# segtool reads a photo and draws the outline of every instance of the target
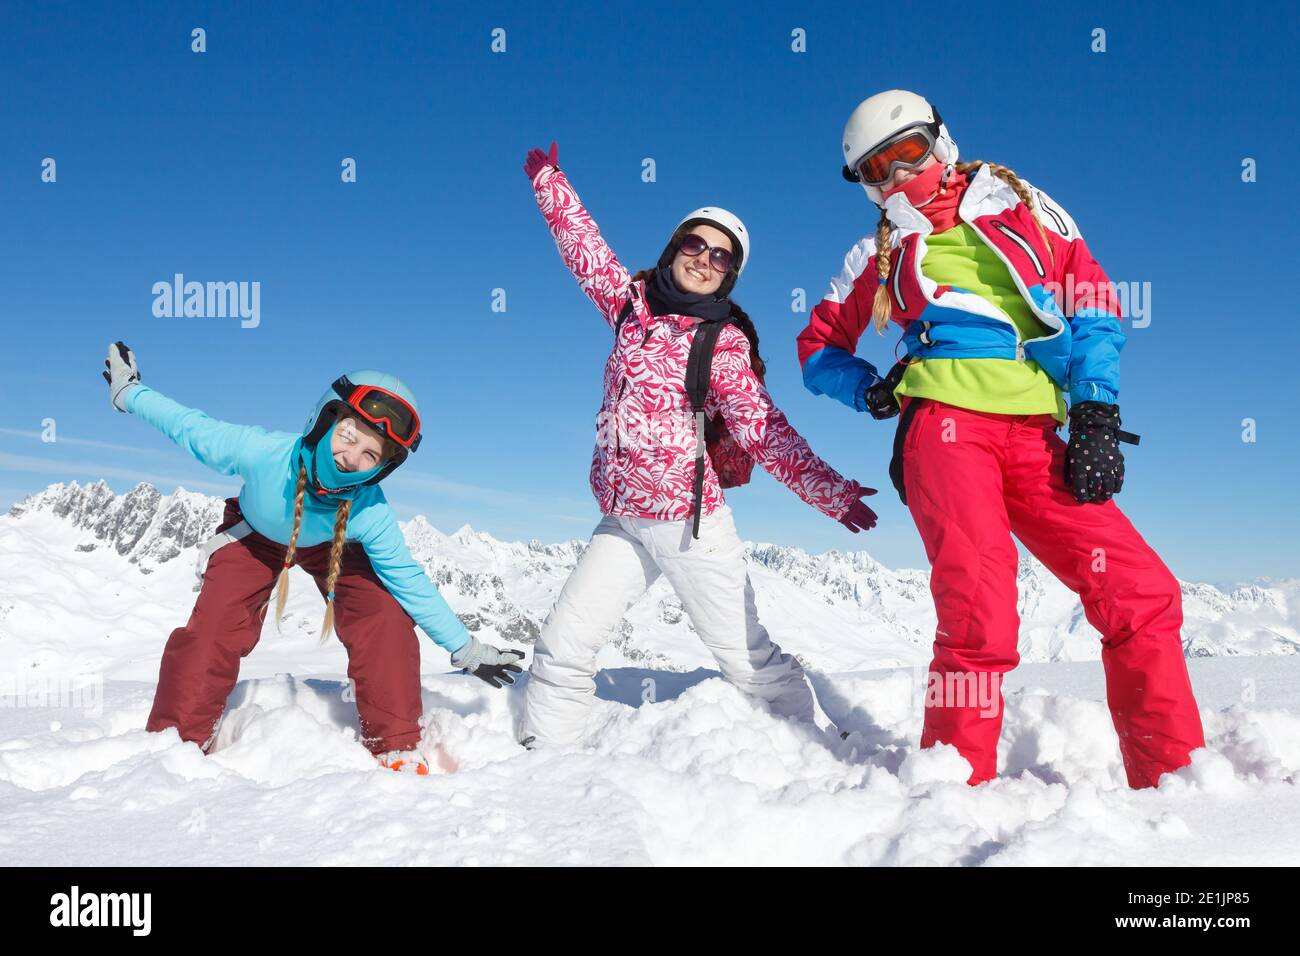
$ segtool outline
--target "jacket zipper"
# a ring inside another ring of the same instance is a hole
[[[1004,314],[995,305],[991,307],[1000,314],[991,317],[1008,324],[1016,338],[1016,361],[1024,363],[1025,359],[1024,343],[1021,339],[1019,330],[1014,321]],[[930,297],[926,292],[923,284],[920,280],[923,276],[921,269],[921,263],[924,257],[923,252],[918,246],[914,256],[915,269],[918,279],[918,287],[926,301],[932,304],[939,305],[937,299]],[[1007,267],[1019,290],[1019,281],[1009,263],[1002,260]],[[924,236],[918,236],[917,244],[924,245]],[[983,238],[979,229],[972,226],[973,230]],[[926,333],[931,323],[924,323]],[[1030,302],[1031,312],[1034,306]],[[1022,297],[1027,298],[1022,291]],[[993,252],[997,253],[996,247]]]
[[[628,383],[626,377],[622,377],[618,393],[616,398],[615,407],[616,447],[616,454],[621,456],[621,430],[618,426],[619,422],[618,409],[618,405],[624,395]],[[653,326],[650,326],[646,331],[641,343],[643,347],[650,337],[653,331]]]
[[[616,457],[621,457],[622,453],[621,442],[621,424],[618,409],[619,404],[626,391],[628,380],[625,375],[620,379],[620,384],[614,407],[614,425],[616,432]],[[646,331],[641,343],[643,348],[653,332],[653,324]],[[611,493],[616,501],[619,495],[614,486],[614,482],[611,477],[610,482]]]
[[[1029,305],[1031,312],[1040,322],[1050,327],[1049,316],[1041,311],[1033,300],[1015,268],[1003,254],[984,234],[978,227],[973,227],[974,231],[979,237],[995,254],[1007,269],[1023,300]],[[1017,361],[1024,362],[1025,347],[1028,343],[1049,340],[1058,336],[1064,331],[1064,320],[1062,326],[1049,335],[1039,336],[1021,341],[1018,329],[1011,323],[1017,335]]]
[[[900,254],[894,269],[894,274],[891,285],[894,299],[898,307],[901,312],[906,312],[907,308],[902,296],[901,287],[901,274],[903,270],[903,266],[906,256],[907,249],[904,242],[900,242],[899,246]]]
[[[616,456],[621,457],[621,431],[618,407],[627,386],[627,380],[625,376],[621,380],[613,411],[614,413],[614,424],[616,431]]]
[[[1028,241],[1018,233],[1002,223],[994,222],[993,225],[1005,236],[1015,242],[1030,259],[1036,271],[1041,279],[1046,279],[1046,274],[1041,260]]]
[[[613,411],[614,423],[616,438],[616,457],[622,458],[621,440],[621,424],[618,407],[629,383],[625,374],[621,379]],[[609,483],[612,499],[616,502],[619,496],[612,474],[609,478]],[[653,326],[647,329],[642,341],[642,347],[650,336]],[[634,284],[632,290],[632,295],[639,299],[644,296],[636,296],[636,289]],[[631,315],[635,316],[635,305]],[[616,338],[615,348],[617,351],[618,343]]]
[[[963,221],[969,223],[976,234],[995,254],[1007,269],[1017,289],[1035,317],[1050,328],[1049,316],[1039,310],[1023,283],[1017,271],[997,247],[986,237],[981,229],[963,217]],[[998,316],[1011,325],[1017,341],[1015,353],[1017,362],[1025,362],[1025,347],[1029,342],[1045,341],[1059,336],[1064,330],[1064,324],[1051,334],[1022,340],[1019,329],[1009,317]],[[924,285],[920,283],[922,253],[919,247],[915,255],[915,269],[918,276],[918,284],[924,297],[931,303],[938,303],[925,293]],[[926,237],[917,230],[919,243],[923,244]],[[900,238],[900,247],[904,240]]]

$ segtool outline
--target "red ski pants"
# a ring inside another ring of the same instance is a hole
[[[1065,446],[1050,415],[1016,416],[977,412],[916,398],[905,406],[895,445],[894,478],[901,462],[901,483],[932,567],[931,588],[938,619],[921,746],[950,743],[972,763],[972,785],[995,777],[1002,716],[1001,676],[1018,664],[1017,553],[1012,534],[1059,579],[1080,596],[1087,620],[1100,632],[1108,701],[1130,787],[1154,786],[1160,775],[1188,764],[1190,751],[1204,745],[1203,731],[1181,647],[1182,597],[1177,581],[1112,500],[1102,504],[1076,502],[1063,481]]]
[[[227,699],[237,680],[240,662],[258,643],[272,590],[284,562],[286,547],[254,532],[213,552],[205,572],[201,591],[187,624],[171,632],[163,654],[157,690],[146,729],[154,732],[175,726],[183,739],[209,746]],[[346,648],[365,747],[375,754],[414,748],[420,736],[421,698],[419,647],[413,621],[377,577],[361,545],[350,541],[344,548],[340,573],[335,586],[335,631]],[[294,562],[308,572],[324,597],[331,544],[296,549]],[[237,499],[228,499],[221,531],[241,521]]]

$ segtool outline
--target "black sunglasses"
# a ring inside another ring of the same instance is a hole
[[[706,250],[709,250],[709,261],[711,266],[715,271],[724,274],[730,270],[733,262],[733,254],[731,250],[721,247],[709,246],[704,238],[694,233],[689,233],[684,237],[679,245],[679,250],[688,256],[697,256]]]

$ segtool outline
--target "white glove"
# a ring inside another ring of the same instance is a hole
[[[128,392],[140,383],[141,377],[132,351],[123,342],[119,341],[110,345],[108,349],[108,356],[105,362],[105,370],[102,374],[110,389],[110,400],[114,408],[121,412],[126,412],[125,398]]]

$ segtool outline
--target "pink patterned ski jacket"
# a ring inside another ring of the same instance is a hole
[[[644,282],[635,282],[616,258],[563,172],[550,164],[535,174],[533,185],[537,202],[564,261],[612,330],[629,295],[634,295],[634,308],[621,326],[604,371],[604,390],[590,475],[591,488],[604,514],[676,521],[692,518],[696,442],[693,419],[685,386],[685,372],[697,318],[680,315],[652,316],[644,298]],[[752,369],[749,340],[734,324],[722,329],[714,353],[706,413],[711,418],[720,414],[737,442],[766,470],[814,508],[835,519],[841,518],[861,492],[858,482],[846,479],[813,453],[805,439],[795,431]],[[724,502],[723,493],[707,455],[702,507],[706,517]]]

